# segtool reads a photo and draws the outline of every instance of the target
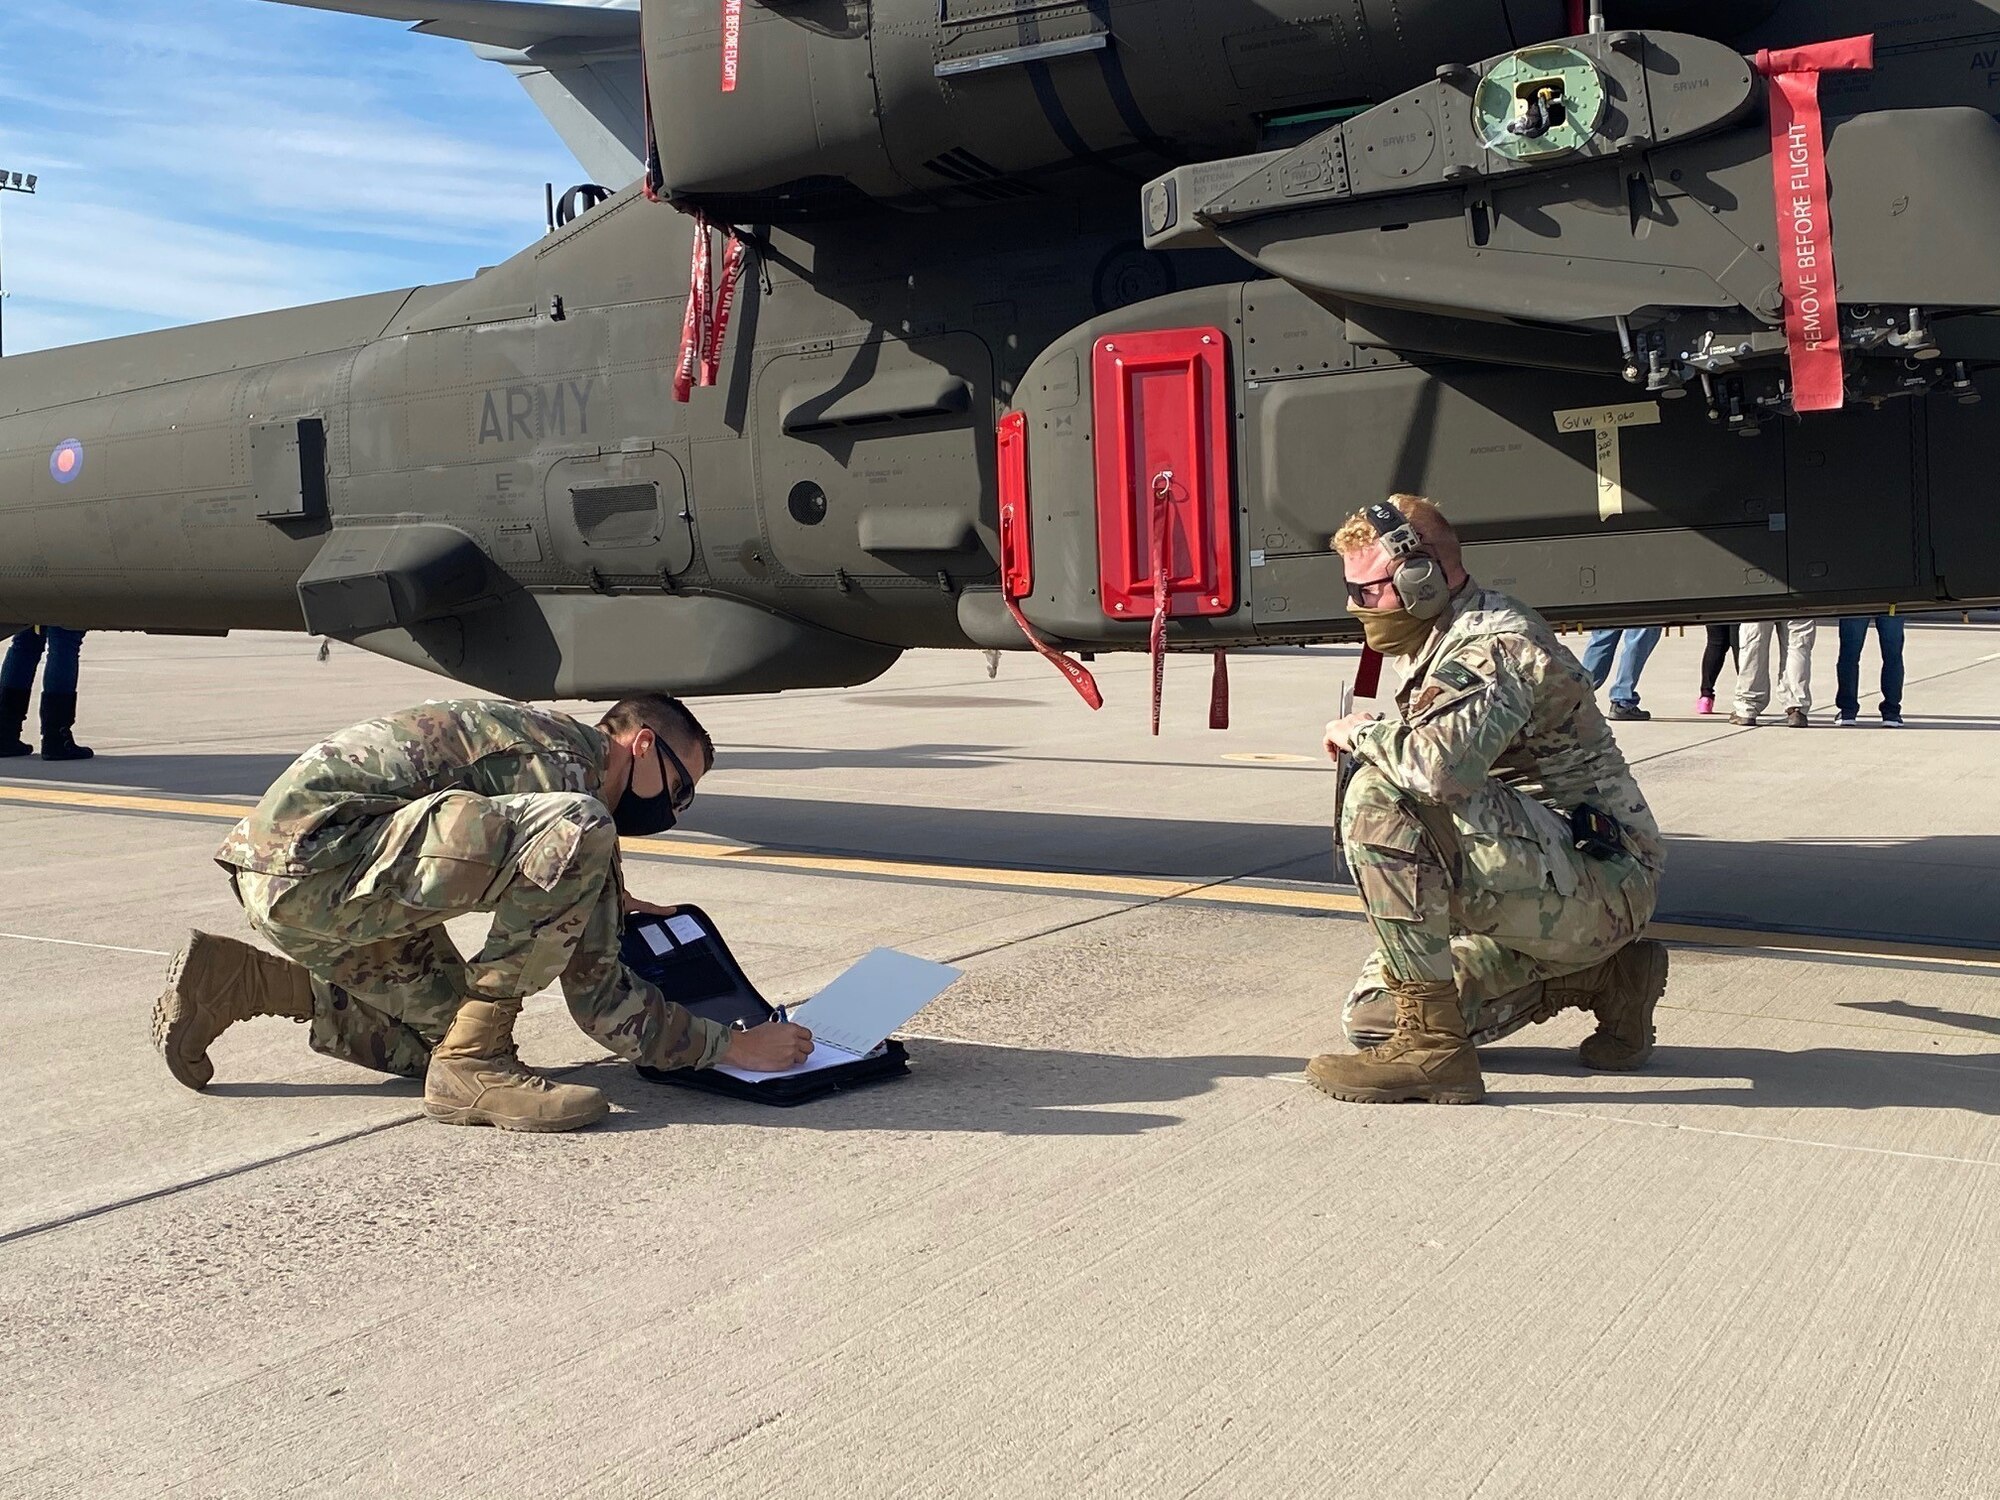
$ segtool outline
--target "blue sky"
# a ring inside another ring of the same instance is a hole
[[[383,289],[460,278],[529,244],[544,230],[543,182],[571,185],[585,175],[512,78],[456,41],[413,35],[396,22],[319,13],[261,0],[38,0],[8,9],[0,62],[0,167],[42,175],[38,196],[3,195],[6,352],[11,353]]]

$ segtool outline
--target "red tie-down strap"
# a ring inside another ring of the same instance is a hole
[[[720,360],[734,304],[747,258],[747,247],[742,237],[731,229],[726,247],[720,284],[716,290],[702,352],[700,385],[715,386],[719,373]]]
[[[694,225],[687,306],[673,389],[675,402],[687,403],[695,386],[713,386],[718,378],[720,359],[747,252],[744,240],[732,227],[729,232],[721,283],[711,299],[712,252],[709,221],[700,210],[691,210]],[[650,69],[641,68],[645,156],[642,194],[649,203],[668,203],[650,99]],[[733,86],[734,56],[726,60],[728,75],[724,91]],[[643,14],[641,56],[645,55]]]
[[[1383,660],[1382,654],[1364,645],[1358,667],[1353,696],[1357,698],[1373,699],[1378,697]]]
[[[1102,694],[1088,668],[1040,640],[1016,601],[1032,591],[1032,569],[1026,487],[1026,414],[1012,411],[1001,418],[997,434],[997,480],[999,496],[1002,590],[1008,612],[1036,652],[1055,666],[1092,710],[1102,708]]]
[[[1154,605],[1149,644],[1152,683],[1151,732],[1156,738],[1159,734],[1163,696],[1166,633],[1171,592],[1168,584],[1171,561],[1172,471],[1163,471],[1154,477],[1151,533]],[[1211,730],[1226,730],[1229,726],[1229,684],[1226,651],[1214,651],[1208,724]]]
[[[1080,662],[1056,650],[1039,638],[1014,599],[1008,597],[1005,601],[1009,613],[1035,650],[1058,669],[1092,710],[1101,709],[1103,698],[1091,672]]]
[[[1844,403],[1844,379],[1818,79],[1821,72],[1872,70],[1874,37],[1870,35],[1788,49],[1759,51],[1754,61],[1758,71],[1772,82],[1769,110],[1781,273],[1793,386],[1793,409],[1798,412],[1839,409]]]
[[[1153,565],[1152,578],[1154,602],[1149,644],[1151,664],[1151,732],[1156,738],[1159,734],[1163,694],[1165,647],[1169,600],[1168,580],[1170,568],[1172,471],[1163,471],[1154,477],[1152,488],[1151,547]]]
[[[711,227],[704,213],[696,209],[690,213],[694,225],[687,304],[673,389],[675,401],[686,404],[696,386],[710,387],[716,383],[728,325],[747,256],[747,246],[734,229],[729,230],[720,284],[714,285]]]

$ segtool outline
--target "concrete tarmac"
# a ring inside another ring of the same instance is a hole
[[[908,1080],[782,1112],[649,1085],[577,1033],[555,995],[533,1000],[521,1034],[529,1062],[606,1088],[618,1109],[602,1127],[564,1138],[440,1128],[420,1118],[417,1087],[316,1057],[293,1024],[261,1020],[226,1035],[206,1094],[180,1089],[150,1048],[148,1018],[168,954],[191,925],[245,931],[212,852],[231,820],[306,743],[360,718],[452,691],[437,678],[294,636],[87,640],[80,733],[100,754],[84,765],[0,762],[0,1035],[8,1111],[0,1152],[0,1496],[1662,1496],[1940,1497],[2000,1494],[1990,1404],[2000,1381],[2000,1120],[2000,810],[1985,733],[2000,728],[2000,631],[1922,622],[1909,630],[1908,729],[1829,728],[1834,632],[1822,629],[1812,731],[1692,717],[1700,631],[1666,639],[1641,682],[1654,721],[1617,728],[1674,846],[1660,921],[1675,947],[1659,1052],[1645,1072],[1605,1077],[1576,1065],[1576,1013],[1487,1049],[1485,1108],[1342,1106],[1303,1084],[1303,1060],[1338,1044],[1337,1004],[1370,946],[1349,894],[1327,884],[1330,778],[1317,744],[1353,652],[1273,650],[1233,660],[1234,728],[1206,730],[1207,659],[1172,662],[1162,737],[1148,738],[1144,661],[1099,658],[1108,707],[1092,716],[1038,659],[915,653],[868,687],[699,705],[723,752],[683,828],[629,851],[635,892],[705,906],[767,995],[795,1000],[882,942],[963,965],[967,976],[911,1025]]]

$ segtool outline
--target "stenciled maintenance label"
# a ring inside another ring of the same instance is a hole
[[[1599,521],[1623,514],[1628,496],[1623,482],[1620,431],[1629,426],[1656,425],[1661,421],[1659,401],[1644,401],[1606,407],[1561,410],[1553,413],[1559,432],[1567,434],[1590,432],[1594,437]]]
[[[485,391],[483,397],[477,440],[481,446],[491,443],[538,442],[553,438],[588,436],[590,405],[594,394],[595,376],[576,381],[517,384]]]

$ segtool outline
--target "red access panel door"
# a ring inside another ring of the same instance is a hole
[[[1094,345],[1092,373],[1101,605],[1107,617],[1122,619],[1149,619],[1155,611],[1154,527],[1156,505],[1167,506],[1169,546],[1167,613],[1171,616],[1213,616],[1235,610],[1234,511],[1229,449],[1230,415],[1224,334],[1218,328],[1188,328],[1107,335]]]
[[[1000,565],[1005,597],[1016,601],[1031,594],[1033,577],[1026,475],[1026,415],[1021,412],[1009,412],[1000,419],[997,432],[997,475],[1000,507],[999,518]]]

